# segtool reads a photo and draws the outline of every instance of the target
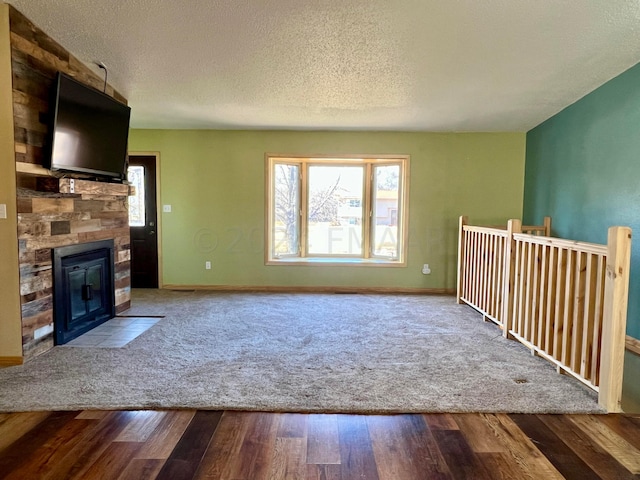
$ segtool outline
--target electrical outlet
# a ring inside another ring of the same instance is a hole
[[[431,273],[431,268],[430,270],[429,264],[424,264],[422,268],[422,274],[427,275]]]
[[[205,264],[205,268],[206,270],[210,270],[212,267],[212,265],[210,261],[206,261]]]
[[[6,219],[7,217],[7,205],[5,204],[0,204],[0,219]]]
[[[172,211],[172,206],[170,205],[163,205],[163,212],[166,213],[171,213]]]

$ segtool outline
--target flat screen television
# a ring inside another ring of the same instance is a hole
[[[130,116],[130,107],[101,92],[83,84],[60,72],[56,76],[52,98],[52,112],[50,128],[50,138],[51,154],[44,166],[54,171],[75,172],[86,174],[105,180],[121,182],[126,179],[127,155],[127,146]]]

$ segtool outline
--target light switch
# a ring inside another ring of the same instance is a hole
[[[6,219],[7,217],[7,208],[6,204],[0,204],[0,219]]]
[[[163,205],[163,212],[166,213],[171,213],[172,211],[172,206],[170,205]]]

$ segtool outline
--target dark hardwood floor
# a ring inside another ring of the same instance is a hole
[[[398,480],[411,479],[640,479],[640,415],[557,415],[439,414],[378,416],[262,413],[226,411],[180,411],[103,411],[47,412],[0,414],[0,477],[7,479],[226,479],[230,480],[295,479],[331,480],[364,479]]]

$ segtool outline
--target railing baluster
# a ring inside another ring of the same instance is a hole
[[[603,314],[606,266],[606,257],[599,254],[597,262],[597,280],[595,296],[595,310],[593,336],[593,341],[594,348],[592,352],[591,369],[590,376],[594,385],[599,385],[600,359]]]
[[[555,342],[554,332],[555,330],[555,309],[556,297],[557,275],[557,248],[550,246],[549,251],[548,280],[547,284],[546,315],[547,320],[545,328],[545,352],[549,354],[553,353]]]
[[[535,243],[533,254],[533,259],[532,263],[533,273],[532,299],[531,310],[531,316],[529,337],[529,341],[534,345],[536,345],[536,338],[538,330],[538,319],[540,304],[539,306],[540,296],[540,245]]]
[[[502,298],[504,287],[504,265],[505,247],[506,239],[503,237],[498,237],[497,241],[498,247],[496,254],[497,255],[496,262],[497,266],[496,271],[496,277],[497,279],[495,293],[494,309],[496,318],[500,325],[504,326],[504,318],[502,314]]]
[[[565,293],[566,287],[566,278],[568,251],[563,248],[558,248],[557,281],[555,312],[554,321],[555,325],[554,330],[554,346],[553,357],[560,360],[562,355],[563,348],[564,330]]]
[[[575,278],[574,282],[575,288],[573,299],[572,337],[571,348],[570,367],[574,372],[578,372],[580,368],[580,355],[582,351],[582,334],[584,326],[585,293],[586,285],[586,268],[585,259],[586,253],[582,252],[576,252],[576,260],[574,274]]]
[[[545,344],[547,319],[546,315],[547,287],[546,289],[547,281],[548,263],[547,254],[548,246],[542,246],[541,249],[540,277],[540,281],[538,290],[539,294],[538,310],[537,331],[536,346],[544,351],[546,346]]]
[[[573,308],[574,304],[572,300],[574,295],[575,277],[573,274],[575,262],[575,252],[571,250],[567,250],[567,263],[565,271],[566,281],[564,303],[563,338],[561,362],[565,365],[569,365],[571,358],[571,336],[573,333]]]
[[[487,312],[495,319],[495,312],[494,303],[497,277],[496,276],[496,262],[497,258],[496,255],[497,247],[496,243],[497,237],[491,234],[490,239],[490,251],[491,249],[490,258],[490,269],[489,267],[490,277],[489,288],[487,294]]]
[[[591,355],[593,347],[592,341],[593,335],[595,311],[595,293],[597,268],[594,267],[596,256],[592,254],[587,254],[586,261],[585,287],[584,298],[584,314],[582,334],[582,350],[580,356],[580,375],[591,381],[590,375],[590,369]]]
[[[522,336],[523,334],[524,318],[525,314],[526,270],[525,268],[526,264],[526,244],[523,242],[518,242],[520,263],[519,272],[518,310],[518,316],[516,324],[516,331],[518,335]]]
[[[525,340],[530,341],[529,334],[530,336],[530,325],[532,314],[532,301],[534,285],[533,284],[533,266],[534,258],[533,245],[529,244],[525,244],[527,251],[527,258],[525,267],[526,269],[526,292],[524,318],[524,325],[522,335]]]

